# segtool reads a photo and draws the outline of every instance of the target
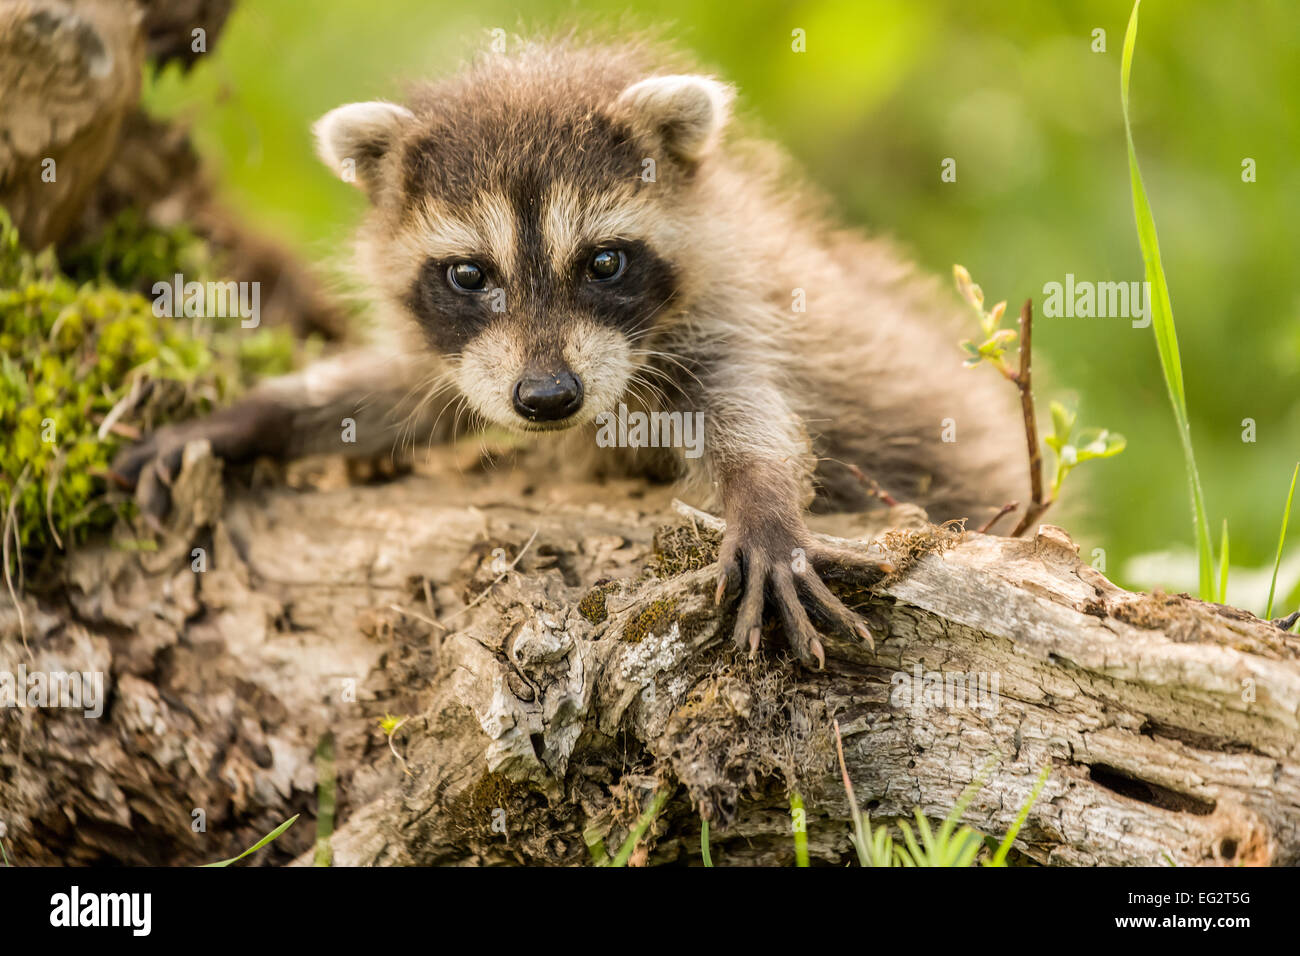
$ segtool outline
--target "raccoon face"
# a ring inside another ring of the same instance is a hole
[[[730,98],[728,87],[703,76],[663,76],[635,81],[589,65],[567,71],[550,62],[533,72],[507,60],[431,91],[414,109],[378,102],[347,105],[329,113],[315,125],[319,151],[328,166],[369,193],[373,206],[359,249],[372,284],[415,321],[428,345],[445,360],[458,387],[474,409],[491,423],[519,430],[551,430],[584,424],[632,395],[648,400],[635,381],[653,331],[685,306],[681,273],[690,225],[679,209],[725,122]]]

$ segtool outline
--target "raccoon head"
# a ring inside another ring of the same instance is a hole
[[[707,250],[692,250],[693,194],[727,119],[732,91],[714,79],[697,75],[638,75],[610,55],[567,58],[551,53],[522,60],[498,57],[422,93],[409,108],[384,102],[357,103],[334,109],[315,125],[319,153],[328,166],[366,192],[372,204],[358,249],[372,286],[413,319],[472,407],[491,423],[520,430],[560,429],[588,422],[638,391],[636,380],[655,330],[689,305],[684,271],[707,272]]]

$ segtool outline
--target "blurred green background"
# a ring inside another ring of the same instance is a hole
[[[362,206],[359,193],[334,181],[313,156],[308,126],[318,115],[343,102],[401,95],[404,82],[448,71],[485,44],[493,27],[516,33],[566,24],[655,28],[740,87],[740,108],[789,150],[837,201],[846,220],[901,240],[924,265],[943,274],[960,261],[995,299],[1042,301],[1044,283],[1073,275],[1096,282],[1141,280],[1142,263],[1134,228],[1119,96],[1119,67],[1129,0],[1060,3],[917,0],[813,2],[642,0],[623,9],[617,2],[444,3],[431,0],[258,1],[239,5],[219,43],[187,76],[172,69],[149,82],[148,103],[159,114],[188,117],[230,205],[313,260],[337,260]],[[1194,438],[1215,538],[1225,517],[1232,531],[1233,601],[1260,611],[1267,580],[1275,548],[1287,485],[1300,451],[1300,233],[1300,7],[1292,0],[1146,0],[1133,74],[1134,136],[1160,234],[1179,332]],[[1125,584],[1196,589],[1188,499],[1181,455],[1150,329],[1133,329],[1127,319],[1039,318],[1034,331],[1039,408],[1052,396],[1077,399],[1080,425],[1104,425],[1128,436],[1127,452],[1073,473],[1054,519],[1068,525],[1089,561],[1103,548],[1106,573]],[[1300,574],[1300,532],[1296,527],[1284,575],[1285,595]],[[957,160],[957,182],[940,182],[943,158]],[[791,52],[793,29],[806,30],[807,52]],[[1246,156],[1257,163],[1257,183],[1241,181]],[[1256,422],[1257,442],[1242,442],[1243,418]],[[1105,52],[1092,51],[1096,29],[1105,30]]]

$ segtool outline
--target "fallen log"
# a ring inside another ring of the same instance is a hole
[[[353,484],[319,462],[289,476],[300,487],[245,490],[223,504],[220,466],[195,445],[174,491],[174,525],[159,551],[127,550],[130,534],[71,556],[61,593],[25,597],[29,651],[24,651],[12,610],[0,616],[0,669],[102,670],[109,696],[102,718],[51,708],[7,709],[0,734],[0,817],[10,855],[26,863],[192,863],[233,855],[296,811],[306,818],[255,858],[262,864],[310,859],[319,741],[331,734],[340,828],[329,839],[337,865],[584,863],[592,846],[617,847],[656,792],[669,797],[631,862],[697,862],[701,816],[710,819],[716,865],[792,863],[790,791],[803,797],[812,860],[840,864],[852,858],[848,808],[835,755],[833,721],[838,722],[857,799],[877,825],[920,812],[942,819],[974,777],[986,776],[964,819],[985,834],[1005,833],[1045,766],[1051,774],[1015,844],[1021,862],[1073,865],[1286,865],[1300,860],[1300,640],[1247,613],[1175,595],[1127,593],[1081,562],[1065,532],[1046,525],[1027,541],[935,528],[906,505],[876,515],[814,519],[854,547],[883,549],[899,570],[875,581],[844,573],[831,586],[865,614],[877,639],[874,652],[828,640],[826,671],[810,673],[782,657],[777,633],[754,661],[731,649],[730,612],[711,603],[718,520],[677,504],[658,486],[539,481],[535,468],[483,472],[458,449],[440,451],[416,474],[381,484]]]

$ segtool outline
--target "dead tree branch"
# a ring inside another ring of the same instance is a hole
[[[813,859],[846,862],[851,828],[831,725],[842,727],[848,774],[875,824],[913,812],[942,818],[980,767],[1001,755],[965,820],[990,834],[1004,833],[1046,764],[1053,772],[1016,845],[1028,859],[1055,864],[1293,864],[1300,854],[1300,641],[1246,613],[1177,596],[1129,594],[1080,561],[1067,536],[1047,525],[1030,541],[942,531],[902,506],[854,532],[888,550],[902,570],[888,581],[839,576],[831,586],[863,611],[877,637],[876,654],[827,640],[827,670],[811,673],[782,658],[776,633],[754,664],[731,651],[728,616],[711,602],[718,519],[682,507],[676,519],[652,490],[629,510],[629,488],[567,483],[544,503],[520,497],[521,478],[504,473],[469,486],[454,471],[408,477],[391,485],[237,496],[223,511],[215,462],[192,455],[176,492],[188,521],[166,550],[151,554],[100,547],[76,554],[68,567],[66,601],[26,599],[33,668],[104,671],[110,698],[99,720],[64,710],[7,710],[0,722],[0,795],[10,854],[23,862],[178,863],[222,858],[296,812],[316,812],[314,752],[326,731],[335,737],[338,829],[331,843],[337,864],[577,863],[594,840],[616,848],[657,790],[673,791],[638,857],[653,863],[695,858],[702,815],[712,820],[713,857],[719,864],[790,863],[788,790],[804,796]],[[267,864],[312,850],[312,826],[297,827],[262,855]],[[13,614],[3,620],[0,671],[24,657]],[[535,544],[492,590],[494,549],[514,555],[536,530]],[[408,721],[393,745],[379,723],[385,715]],[[207,572],[190,570],[193,546],[210,548]],[[192,830],[195,809],[206,811],[207,832]],[[446,634],[420,618],[454,620]]]

